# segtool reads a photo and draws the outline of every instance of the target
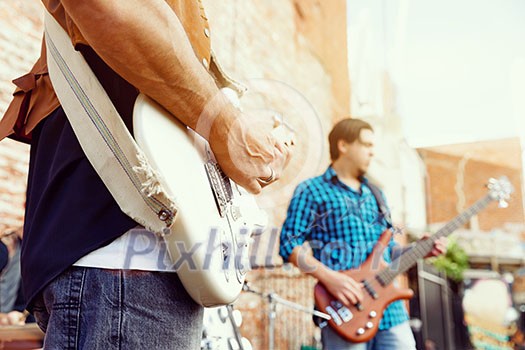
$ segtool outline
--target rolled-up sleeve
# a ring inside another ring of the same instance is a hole
[[[309,235],[309,227],[311,220],[311,213],[316,211],[316,202],[314,197],[308,187],[307,183],[301,183],[296,189],[289,205],[286,218],[283,224],[280,236],[280,246],[279,253],[286,263],[294,248],[303,244]]]

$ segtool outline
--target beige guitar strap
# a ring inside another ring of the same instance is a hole
[[[168,195],[159,180],[160,175],[153,169],[129,132],[102,86],[80,53],[75,50],[67,33],[47,11],[45,17],[45,35],[47,50],[47,57],[49,73],[53,87],[86,156],[124,213],[149,230],[162,235],[172,226],[177,214],[176,201]]]

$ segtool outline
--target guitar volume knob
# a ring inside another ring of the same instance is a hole
[[[234,221],[236,221],[240,218],[242,217],[241,210],[239,206],[232,206],[231,209],[231,214]]]
[[[357,331],[357,335],[363,335],[365,333],[365,329],[363,328],[359,328]]]
[[[377,317],[377,312],[373,310],[371,312],[370,310],[369,316],[370,318],[374,318]]]
[[[374,326],[372,322],[367,322],[366,324],[366,328],[369,329],[373,328],[373,326]]]

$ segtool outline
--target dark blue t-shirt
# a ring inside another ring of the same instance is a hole
[[[29,170],[21,265],[24,293],[30,306],[33,299],[47,284],[79,259],[90,252],[108,244],[117,237],[138,224],[122,212],[84,154],[62,108],[59,107],[36,127],[32,135]],[[113,72],[90,48],[82,46],[80,50],[99,79],[131,132],[133,104],[138,93],[136,89]]]

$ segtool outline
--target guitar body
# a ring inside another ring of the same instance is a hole
[[[241,292],[246,273],[249,268],[248,253],[248,245],[252,231],[257,228],[261,230],[266,224],[266,217],[258,207],[253,196],[229,179],[220,169],[206,140],[185,126],[155,102],[144,95],[140,94],[135,103],[133,119],[134,137],[151,165],[160,175],[163,187],[175,200],[179,209],[176,220],[165,240],[170,257],[185,288],[195,301],[204,306],[226,305],[234,301]]]
[[[318,283],[314,289],[315,302],[318,309],[330,315],[332,319],[327,322],[340,336],[351,342],[357,343],[366,342],[373,338],[378,331],[379,323],[387,306],[393,301],[401,299],[408,299],[412,297],[414,293],[409,289],[401,289],[391,284],[383,285],[373,278],[377,272],[387,266],[382,257],[384,247],[386,247],[391,237],[391,230],[385,230],[373,251],[367,259],[358,269],[349,270],[342,272],[358,282],[366,280],[370,282],[370,287],[378,294],[376,299],[365,289],[363,290],[364,298],[361,304],[363,310],[359,310],[356,306],[346,307],[330,294],[322,284]]]

